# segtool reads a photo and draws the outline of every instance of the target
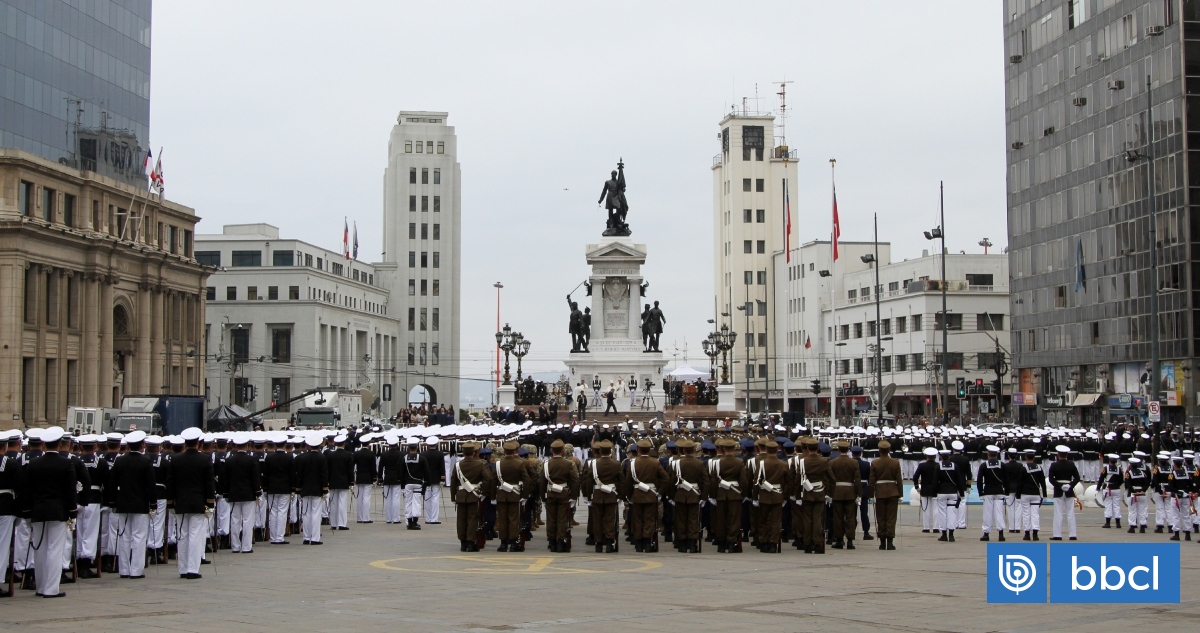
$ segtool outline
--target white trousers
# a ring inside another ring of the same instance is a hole
[[[216,524],[215,529],[218,536],[230,535],[231,505],[224,497],[218,495],[216,501],[216,509],[215,516]]]
[[[427,492],[424,501],[425,523],[436,523],[440,522],[440,507],[442,492],[441,485],[435,483],[427,488]]]
[[[1023,495],[1019,500],[1021,515],[1021,529],[1025,531],[1036,530],[1040,530],[1040,509],[1042,502],[1042,497],[1036,496]]]
[[[13,552],[13,567],[18,571],[34,568],[34,552],[31,539],[32,526],[29,520],[19,518],[14,521]]]
[[[302,519],[300,509],[300,496],[294,494],[290,496],[289,507],[289,522],[294,523],[300,523]]]
[[[630,390],[630,408],[632,409],[637,406],[637,390]]]
[[[1149,506],[1148,494],[1137,494],[1129,496],[1128,503],[1128,523],[1130,527],[1147,526]]]
[[[371,507],[373,496],[373,486],[368,484],[360,484],[356,486],[356,522],[363,522],[371,521]]]
[[[1188,497],[1179,498],[1177,497],[1166,497],[1167,511],[1167,518],[1173,531],[1178,531],[1191,532],[1193,527],[1191,516],[1192,500]]]
[[[1101,492],[1104,509],[1104,519],[1120,519],[1122,514],[1121,509],[1121,500],[1122,494],[1120,490],[1106,490]]]
[[[78,558],[94,560],[97,553],[97,548],[100,532],[100,514],[101,506],[96,503],[79,507],[76,528],[76,554]]]
[[[273,543],[283,542],[285,531],[287,524],[288,512],[291,500],[291,495],[285,494],[269,494],[267,497],[270,515],[268,521],[269,540]]]
[[[1076,528],[1075,505],[1075,499],[1063,496],[1054,498],[1053,536],[1061,539],[1063,522],[1065,517],[1068,530],[1068,536],[1072,538],[1077,536]]]
[[[323,498],[319,496],[306,496],[301,499],[300,505],[302,512],[302,530],[304,540],[312,542],[321,542],[321,523],[325,508],[325,504]]]
[[[118,567],[120,576],[137,576],[144,575],[146,552],[146,546],[148,538],[150,518],[148,514],[115,513],[111,515],[116,523],[118,531]]]
[[[269,508],[269,504],[264,501],[255,504],[254,529],[261,529],[265,527]]]
[[[960,498],[957,494],[939,494],[936,498],[936,510],[935,529],[950,530],[957,529],[957,518],[958,506],[961,505]]]
[[[117,525],[114,518],[115,514],[108,506],[102,506],[100,511],[101,519],[100,545],[101,549],[101,554],[107,556],[115,555],[117,552],[117,542],[118,536],[117,529]]]
[[[160,499],[156,501],[156,509],[154,514],[150,516],[149,536],[148,538],[147,547],[156,550],[164,546],[166,536],[167,508],[165,499]]]
[[[13,533],[13,529],[16,517],[9,515],[0,515],[0,580],[3,580],[6,576],[10,560],[11,548]]]
[[[934,497],[922,497],[920,499],[921,504],[922,526],[924,530],[929,530],[933,528],[936,500]]]
[[[422,486],[418,484],[409,484],[404,487],[405,505],[405,515],[406,519],[420,519],[423,509],[423,496],[421,491]]]
[[[179,574],[198,573],[204,553],[208,536],[209,523],[208,518],[204,513],[178,515],[177,542],[177,566]]]
[[[385,521],[388,523],[399,523],[401,512],[400,510],[402,501],[403,487],[396,485],[388,485],[383,488],[384,506]]]
[[[1010,494],[1006,496],[1007,518],[1007,525],[1009,529],[1016,530],[1021,527],[1021,508],[1015,494]]]
[[[75,535],[72,530],[68,530],[66,536],[62,553],[62,568],[64,572],[69,572],[72,567],[72,560],[75,547]]]
[[[36,548],[34,552],[34,564],[37,595],[58,595],[62,569],[63,550],[66,546],[68,529],[65,521],[33,522],[31,528],[32,543]]]
[[[956,529],[967,529],[967,512],[968,506],[967,499],[968,494],[963,495],[956,509],[957,522],[951,524],[951,528],[957,526]]]
[[[986,495],[982,497],[983,506],[982,523],[982,533],[986,535],[991,533],[993,526],[1002,534],[1005,529],[1005,495]]]
[[[1166,502],[1170,500],[1163,497],[1165,496],[1155,493],[1149,493],[1150,501],[1154,504],[1155,524],[1160,527],[1169,524],[1166,520],[1167,513],[1166,506]]]
[[[252,551],[254,539],[253,537],[254,521],[257,511],[257,501],[240,501],[230,503],[230,541],[231,551],[237,553],[248,553]]]
[[[329,491],[328,515],[331,528],[346,527],[350,501],[350,489],[334,489]]]
[[[178,521],[173,507],[167,509],[166,516],[166,536],[168,544],[178,544]]]
[[[593,396],[592,402],[590,406],[596,407],[600,406],[600,390],[596,389]]]

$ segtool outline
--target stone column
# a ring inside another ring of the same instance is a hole
[[[0,331],[5,333],[3,345],[0,349],[0,419],[0,429],[21,428],[21,420],[14,420],[14,415],[21,415],[22,381],[23,362],[20,342],[24,326],[23,319],[24,298],[23,291],[26,263],[22,260],[9,260],[0,265]]]
[[[149,382],[149,391],[143,392],[150,394],[163,394],[162,385],[169,385],[170,373],[168,367],[164,337],[167,330],[164,324],[165,315],[169,313],[165,307],[169,299],[169,294],[160,287],[154,287],[150,289],[151,309],[151,345]]]
[[[153,393],[151,385],[151,373],[153,349],[151,339],[153,312],[153,293],[149,284],[139,283],[136,327],[137,337],[137,349],[135,358],[137,367],[132,385],[127,378],[125,390],[127,394],[145,395]]]
[[[80,402],[85,406],[104,406],[104,400],[99,392],[97,367],[99,346],[102,342],[99,335],[99,322],[104,316],[98,305],[96,277],[92,274],[77,275],[79,284],[81,331],[79,362],[79,383]],[[90,207],[87,213],[90,223]]]
[[[94,291],[98,300],[96,312],[98,322],[99,352],[95,364],[97,391],[100,406],[109,407],[114,405],[112,398],[115,375],[114,371],[115,361],[114,357],[113,304],[113,279],[97,275]]]

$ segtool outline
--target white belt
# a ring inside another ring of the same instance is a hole
[[[836,482],[837,487],[838,486],[851,486],[856,485],[852,482]]]
[[[552,483],[548,483],[548,490],[551,492],[558,493],[564,491],[566,488],[566,486],[561,484],[557,484],[550,482]]]
[[[15,490],[11,489],[0,489],[0,494],[7,494],[12,495],[15,499],[16,495]]]
[[[892,480],[878,480],[877,479],[876,484],[896,484],[896,481]]]
[[[734,490],[740,492],[740,486],[738,482],[727,481],[722,479],[719,483],[720,487],[727,490]]]
[[[764,480],[759,484],[762,489],[768,492],[774,493],[779,491],[781,487]]]
[[[635,487],[639,490],[644,492],[648,492],[657,493],[656,486],[652,484],[649,484],[638,482]]]
[[[595,489],[603,493],[610,494],[615,494],[616,488],[615,484],[596,484]]]
[[[677,486],[688,492],[698,493],[699,487],[685,480],[680,480]]]
[[[94,485],[89,488],[92,490],[100,490],[103,488],[100,486],[96,486]]]
[[[519,493],[519,488],[501,480],[500,485],[500,490],[504,492],[511,493]]]

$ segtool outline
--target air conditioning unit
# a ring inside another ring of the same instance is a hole
[[[1073,106],[1079,107],[1086,106],[1088,100],[1084,97],[1077,97],[1073,99]]]
[[[1015,64],[1020,63],[1023,59],[1023,55],[1016,54],[1010,56],[1009,59],[1010,63]]]
[[[1122,90],[1124,87],[1124,80],[1112,80],[1108,82],[1108,88],[1111,90]]]
[[[1025,144],[1021,141],[1015,141],[1011,144],[1011,148],[1015,150],[1021,149],[1024,145]]]
[[[1044,129],[1043,133],[1045,137],[1051,135],[1055,132],[1055,128],[1052,126],[1049,127]]]
[[[1159,25],[1155,25],[1153,26],[1148,26],[1145,31],[1147,37],[1149,37],[1162,35],[1166,27]]]

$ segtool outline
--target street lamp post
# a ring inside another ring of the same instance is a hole
[[[529,353],[530,341],[521,337],[514,346],[512,353],[517,359],[518,364],[517,373],[517,381],[520,382],[522,378],[522,366],[521,362],[523,357]],[[521,333],[516,333],[519,338]]]
[[[722,363],[721,384],[730,384],[728,353],[734,346],[737,336],[736,332],[730,330],[728,324],[722,324],[720,329],[710,334],[710,338],[713,342],[716,349],[722,356]]]
[[[715,359],[721,353],[714,340],[716,333],[710,333],[709,337],[702,341],[702,347],[704,354],[710,358],[710,381],[716,381],[716,368]]]
[[[940,225],[932,230],[923,232],[927,240],[940,239],[941,251],[941,281],[942,303],[941,318],[942,340],[942,360],[941,367],[942,379],[940,401],[943,412],[943,425],[948,424],[949,417],[948,402],[948,319],[947,296],[946,267],[946,253],[944,227],[944,183],[939,183],[939,201]]]
[[[879,268],[877,214],[874,215],[874,254],[869,253],[862,256],[862,261],[874,267],[875,284],[874,293],[876,312],[875,330],[876,336],[876,341],[874,353],[874,360],[876,379],[876,394],[877,424],[881,429],[883,425],[882,419],[883,401],[881,351],[882,353],[881,308],[881,289]]]
[[[509,360],[509,354],[513,351],[517,344],[521,339],[520,333],[512,331],[511,327],[506,323],[500,331],[497,331],[495,335],[498,347],[504,352],[504,371],[502,376],[503,380],[502,385],[512,385],[511,380]]]

